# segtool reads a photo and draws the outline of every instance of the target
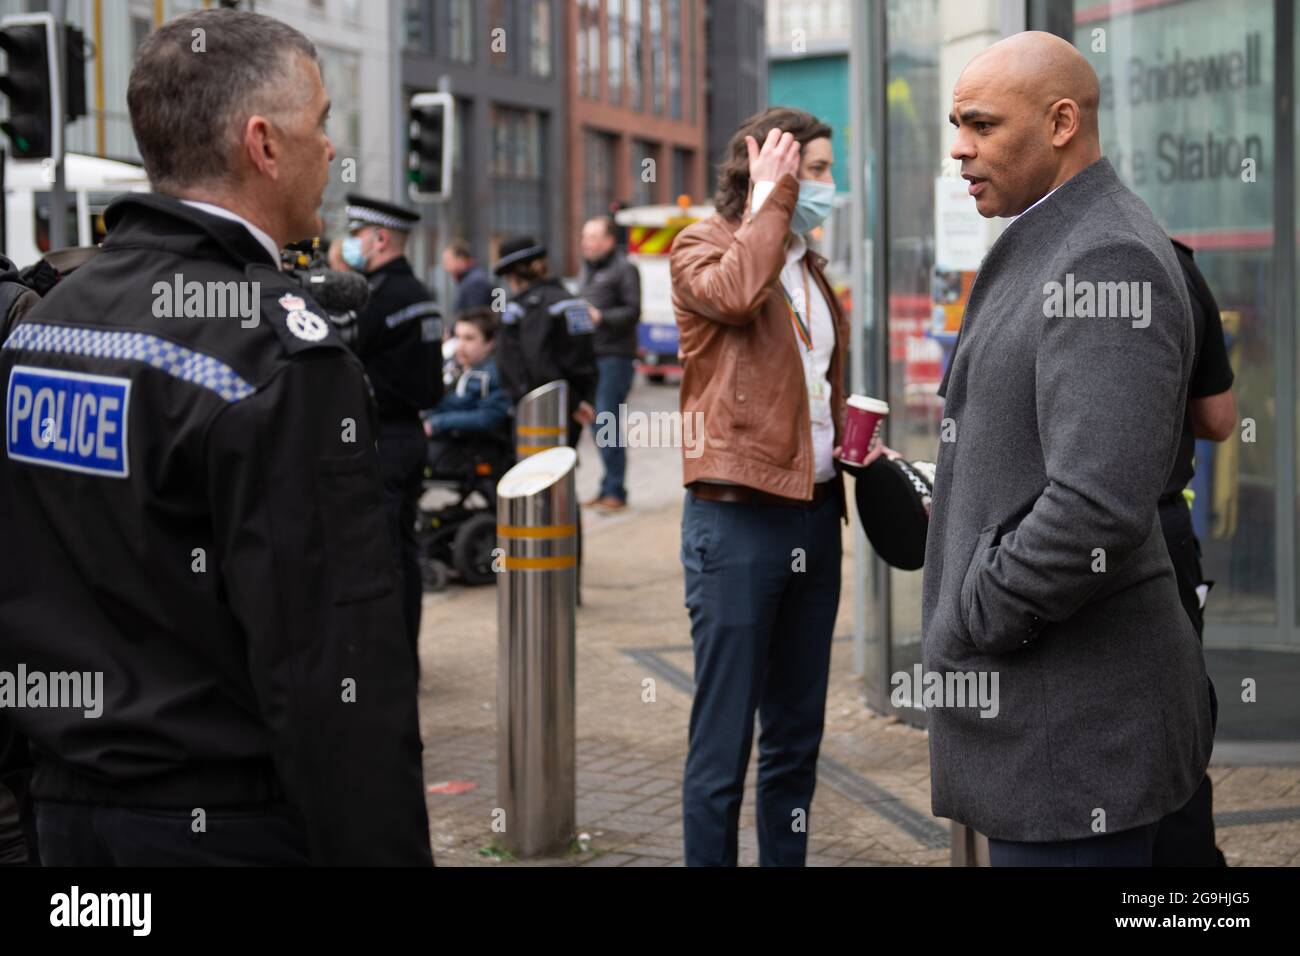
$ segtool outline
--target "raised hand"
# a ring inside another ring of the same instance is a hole
[[[760,151],[755,138],[747,135],[745,139],[749,160],[750,182],[755,183],[762,181],[778,181],[787,171],[797,178],[799,170],[801,146],[790,133],[773,128],[768,135]]]

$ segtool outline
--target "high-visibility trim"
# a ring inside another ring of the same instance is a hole
[[[526,539],[556,539],[570,537],[576,535],[576,525],[572,524],[553,525],[530,527],[501,525],[497,524],[498,537]]]
[[[569,556],[543,557],[516,557],[504,556],[504,563],[506,570],[560,570],[576,567],[577,558],[574,554]]]
[[[541,426],[519,425],[516,430],[517,434],[521,436],[553,436],[566,434],[567,429],[559,426]]]

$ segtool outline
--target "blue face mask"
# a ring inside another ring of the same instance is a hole
[[[835,187],[833,183],[810,180],[800,180],[799,196],[791,218],[791,231],[797,235],[803,235],[817,227],[827,218],[831,211],[835,193]]]
[[[343,260],[351,267],[357,270],[364,270],[367,259],[362,250],[362,241],[360,237],[351,236],[344,238],[340,251]]]

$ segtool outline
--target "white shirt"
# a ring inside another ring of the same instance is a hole
[[[835,329],[830,307],[809,270],[807,287],[808,305],[801,303],[804,293],[804,259],[808,244],[803,236],[795,235],[786,253],[786,261],[779,278],[787,293],[793,299],[801,317],[809,326],[813,348],[810,353],[792,328],[791,335],[802,359],[809,396],[809,408],[812,431],[814,482],[819,483],[832,479],[835,473],[833,456],[834,442],[834,423],[830,407],[831,386],[827,376],[835,344]],[[756,212],[775,187],[774,181],[761,181],[755,184],[751,204],[751,215]]]
[[[247,229],[250,233],[268,252],[274,262],[279,263],[280,259],[280,249],[270,235],[246,219],[222,207],[196,200],[182,199],[183,203],[211,214],[240,223]]]
[[[1052,189],[1020,214],[1022,216],[1036,206],[1042,203],[1052,195],[1059,188],[1059,186]],[[1020,218],[1017,215],[1013,220]]]

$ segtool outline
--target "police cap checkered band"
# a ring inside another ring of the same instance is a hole
[[[500,256],[494,267],[494,274],[501,275],[512,266],[522,262],[543,257],[547,254],[546,246],[537,242],[532,236],[518,236],[502,241],[499,250]]]
[[[353,230],[368,225],[400,231],[409,231],[420,219],[419,214],[393,204],[360,196],[355,194],[348,194],[347,199],[346,214],[348,218],[348,229]]]

